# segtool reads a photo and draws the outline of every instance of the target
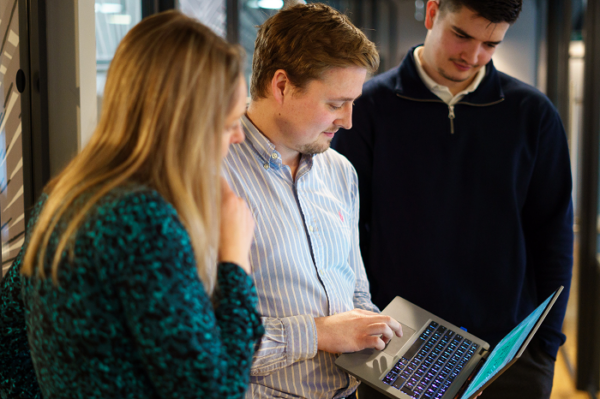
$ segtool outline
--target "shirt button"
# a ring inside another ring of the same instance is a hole
[[[274,153],[270,156],[274,159],[277,159],[278,157],[277,153]]]
[[[266,169],[269,169],[270,167],[268,163],[266,163],[262,166]]]
[[[311,226],[309,226],[308,229],[311,233],[313,231],[313,227]]]

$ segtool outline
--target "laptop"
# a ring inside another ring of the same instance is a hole
[[[562,285],[536,309],[499,342],[497,346],[491,351],[488,343],[460,328],[432,314],[400,297],[396,297],[381,313],[400,321],[403,331],[403,337],[395,337],[389,342],[384,350],[370,349],[352,353],[342,354],[336,361],[337,366],[375,389],[392,398],[439,399],[448,399],[452,398],[469,399],[474,398],[521,357],[524,351],[563,289]]]

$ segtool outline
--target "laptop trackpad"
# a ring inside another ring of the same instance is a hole
[[[395,356],[398,352],[405,344],[415,334],[415,330],[409,327],[404,324],[400,323],[402,327],[403,335],[404,336],[400,337],[394,336],[388,344],[384,350],[384,353]]]

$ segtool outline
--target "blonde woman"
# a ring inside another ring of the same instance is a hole
[[[248,381],[254,346],[262,331],[247,259],[255,226],[248,207],[220,179],[220,162],[229,145],[243,140],[239,119],[244,112],[246,87],[242,74],[242,54],[201,24],[174,11],[147,18],[131,30],[121,42],[108,73],[103,113],[97,129],[89,144],[46,189],[42,199],[34,211],[23,250],[1,284],[0,322],[0,397],[91,398],[206,398],[243,397]]]

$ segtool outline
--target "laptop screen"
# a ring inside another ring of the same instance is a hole
[[[513,360],[521,348],[523,344],[546,309],[551,300],[557,294],[555,293],[547,299],[524,320],[518,325],[506,336],[502,339],[491,353],[480,370],[475,376],[473,380],[461,398],[468,398],[479,390],[488,381],[492,378],[508,364]]]

